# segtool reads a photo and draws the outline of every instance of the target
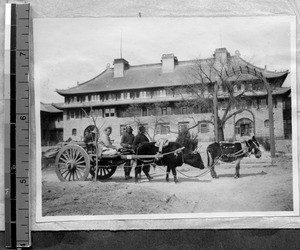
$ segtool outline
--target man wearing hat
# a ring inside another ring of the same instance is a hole
[[[133,142],[135,137],[132,132],[133,132],[133,130],[131,126],[127,125],[123,134],[121,138],[121,142],[120,144],[123,148],[132,149]],[[130,174],[132,167],[132,160],[131,162],[130,160],[126,162],[124,168],[125,176],[125,180],[131,179]]]
[[[149,142],[149,140],[147,136],[145,134],[146,130],[144,126],[142,124],[139,128],[139,132],[137,136],[135,138],[133,142],[133,145],[132,146],[134,151],[136,151],[139,146],[143,143],[145,142]]]

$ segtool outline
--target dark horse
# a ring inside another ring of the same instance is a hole
[[[181,166],[184,163],[196,168],[203,169],[204,165],[201,156],[197,150],[193,151],[184,148],[183,150],[175,151],[183,147],[179,143],[175,142],[169,142],[169,144],[162,148],[162,152],[163,157],[158,159],[152,160],[152,162],[158,165],[163,166],[167,166],[166,181],[169,181],[169,174],[171,169],[174,177],[174,182],[176,183],[178,182],[176,168],[177,166]],[[159,149],[155,146],[155,142],[147,142],[138,147],[136,154],[139,155],[156,155]],[[138,176],[141,172],[141,168],[142,168],[149,181],[153,178],[149,174],[150,166],[149,159],[145,160],[141,159],[137,161],[137,166],[135,169],[135,181],[138,182]],[[141,166],[144,164],[146,166]]]
[[[259,148],[259,144],[253,135],[253,137],[247,141],[239,142],[235,142],[231,143],[227,142],[213,143],[208,146],[207,149],[208,167],[211,167],[211,176],[214,178],[218,178],[218,177],[214,169],[215,164],[218,159],[224,162],[231,162],[236,161],[235,173],[234,178],[239,178],[240,176],[239,169],[240,171],[240,161],[245,157],[249,156],[250,154],[254,154],[256,158],[261,158],[261,152]],[[213,161],[210,163],[210,159]]]

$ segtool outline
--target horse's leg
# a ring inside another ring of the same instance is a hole
[[[149,175],[150,169],[150,165],[147,165],[143,167],[143,171],[147,177],[149,181],[150,181],[154,178]]]
[[[212,162],[210,166],[209,165],[207,166],[211,168],[210,169],[211,177],[214,178],[218,178],[217,174],[216,173],[214,167],[215,169],[215,166],[216,158],[212,158],[212,156],[210,152],[209,154],[207,154],[210,159],[211,159],[211,163]],[[210,162],[210,160],[208,160],[208,164]]]
[[[141,166],[137,166],[135,168],[135,183],[138,183],[139,179],[138,177],[141,173]],[[139,163],[137,164],[139,165]]]
[[[218,177],[215,170],[215,162],[217,161],[213,160],[212,163],[211,167],[212,165],[210,172],[211,170],[211,174],[212,178],[218,178]]]
[[[177,167],[172,167],[171,170],[172,168],[172,173],[174,178],[174,182],[177,183],[178,183],[177,175],[176,168]]]
[[[240,176],[239,169],[240,171],[240,162],[242,158],[238,158],[236,161],[235,173],[234,178],[239,178]]]
[[[166,179],[167,182],[169,182],[169,178],[170,168],[171,167],[167,166]]]
[[[210,168],[211,177],[214,178],[217,178],[215,177],[216,175],[216,174],[214,170],[214,159],[213,159],[210,151],[208,149],[207,152],[207,159],[208,165],[207,163],[208,168]],[[211,165],[210,163],[211,161]]]

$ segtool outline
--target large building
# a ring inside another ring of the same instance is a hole
[[[51,146],[63,140],[63,111],[56,108],[51,104],[41,103],[40,104],[41,127],[41,145],[44,146]]]
[[[124,126],[128,124],[132,125],[136,135],[138,124],[144,124],[148,130],[150,137],[157,139],[161,137],[167,137],[171,140],[175,140],[180,130],[184,128],[191,128],[191,133],[196,134],[199,141],[214,141],[214,127],[212,123],[212,106],[186,106],[184,97],[188,98],[189,94],[185,91],[188,77],[196,60],[186,61],[180,61],[172,54],[163,54],[160,63],[132,66],[124,58],[114,59],[114,67],[107,66],[106,70],[88,81],[70,88],[57,90],[58,94],[64,96],[65,102],[61,104],[55,104],[56,108],[63,111],[63,139],[83,140],[84,132],[88,127],[93,125],[92,116],[96,121],[97,127],[101,130],[107,126],[111,126],[113,130],[111,137],[118,145]],[[267,92],[261,80],[252,76],[247,76],[239,79],[239,84],[235,89],[236,93],[244,91],[249,100],[243,112],[233,116],[226,122],[224,129],[224,136],[226,140],[237,140],[253,134],[259,137],[269,137],[269,125],[267,103]],[[270,83],[273,90],[273,107],[276,138],[291,138],[291,116],[287,114],[290,110],[290,87],[282,87],[289,71],[279,72],[270,71],[251,65],[240,57],[239,52],[231,56],[226,49],[222,48],[215,51],[213,58],[198,60],[206,68],[211,62],[219,58],[239,66],[250,66],[258,72],[263,72]],[[220,116],[224,111],[224,104],[227,100],[226,89],[218,91]],[[232,106],[229,112],[234,112],[242,107],[238,104]],[[215,81],[216,76],[212,76],[211,80]]]

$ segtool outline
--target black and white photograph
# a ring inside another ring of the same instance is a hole
[[[37,221],[104,220],[163,219],[282,216],[299,216],[297,144],[295,18],[289,16],[247,17],[213,17],[147,18],[140,15],[136,17],[70,18],[37,18],[33,20],[34,74],[37,134],[37,154],[36,207]]]

